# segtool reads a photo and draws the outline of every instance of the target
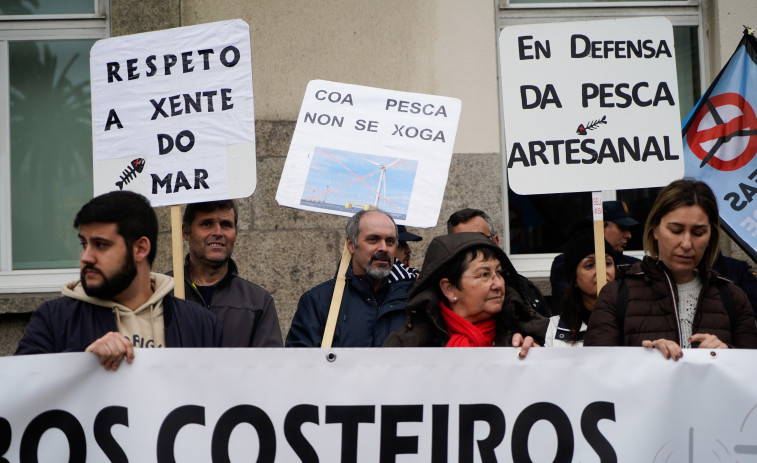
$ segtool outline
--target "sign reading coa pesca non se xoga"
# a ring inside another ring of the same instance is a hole
[[[507,170],[510,187],[518,194],[538,194],[654,187],[663,185],[683,176],[683,164],[677,79],[672,27],[668,19],[658,17],[531,25],[505,26],[500,35],[501,89],[504,119]]]
[[[434,226],[437,222],[447,180],[461,109],[461,101],[455,98],[368,87],[324,80],[313,80],[308,84],[275,199],[280,205],[321,213],[350,216],[361,210],[380,209],[390,215],[397,223],[423,227]]]

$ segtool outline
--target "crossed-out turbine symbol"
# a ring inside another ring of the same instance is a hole
[[[753,413],[757,408],[757,403],[746,414],[740,425],[738,434],[734,436],[734,441],[739,442],[731,446],[719,438],[708,437],[703,439],[711,441],[702,443],[702,436],[696,436],[694,427],[689,427],[686,439],[671,439],[662,444],[653,458],[653,463],[682,462],[694,463],[703,462],[716,462],[720,463],[757,461],[757,441],[754,437],[757,426],[757,414],[752,418]],[[750,422],[755,422],[752,430],[747,426]],[[755,441],[755,444],[745,444],[750,440]],[[739,459],[739,456],[746,457],[750,456],[753,458]]]

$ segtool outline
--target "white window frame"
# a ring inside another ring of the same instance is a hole
[[[707,9],[706,0],[650,1],[639,2],[567,3],[511,4],[509,0],[495,0],[497,56],[498,63],[497,68],[499,81],[499,33],[506,26],[522,24],[533,24],[651,16],[663,16],[668,18],[674,26],[697,26],[699,44],[700,92],[705,92],[709,81],[709,45],[707,40],[708,32],[706,28]],[[507,183],[507,167],[504,161],[502,167],[503,186],[502,191],[503,217],[502,234],[505,250],[513,263],[520,273],[529,278],[545,278],[549,276],[551,265],[557,253],[525,254],[511,254],[510,245],[509,214],[509,203]],[[501,94],[499,94],[500,112],[500,152],[504,158],[505,149],[504,128],[501,104]],[[603,191],[603,200],[616,200],[616,191]],[[643,251],[629,251],[628,255],[641,258]]]
[[[37,15],[0,15],[0,96],[0,165],[0,293],[58,292],[64,283],[77,279],[79,275],[79,269],[13,270],[12,263],[11,182],[10,169],[10,121],[9,104],[7,98],[9,94],[8,41],[21,40],[99,39],[111,36],[110,13],[110,0],[93,0],[95,14]]]

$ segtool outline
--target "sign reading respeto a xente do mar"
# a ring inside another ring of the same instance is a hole
[[[654,187],[664,185],[682,176],[684,170],[680,129],[680,117],[672,25],[667,19],[655,17],[600,21],[511,26],[503,29],[500,35],[501,89],[504,118],[507,172],[510,186],[518,194],[536,194]]]
[[[95,194],[121,189],[136,191],[148,197],[153,206],[157,206],[250,196],[256,187],[253,91],[249,27],[243,20],[232,20],[99,40],[91,50],[91,72]]]
[[[388,213],[399,223],[422,227],[436,226],[446,184],[461,108],[460,100],[447,97],[396,91],[314,79],[308,85],[276,196],[280,205],[316,212],[350,216],[359,210],[380,209]]]

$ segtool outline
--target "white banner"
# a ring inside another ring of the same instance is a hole
[[[518,360],[515,348],[479,349],[172,349],[138,350],[134,363],[106,373],[92,354],[59,354],[0,358],[0,462],[182,462],[275,461],[370,462],[617,461],[621,462],[750,461],[757,459],[757,371],[757,352],[745,350],[720,351],[686,350],[682,361],[666,361],[659,352],[640,348],[532,349],[526,360]]]
[[[461,108],[461,101],[454,98],[381,89],[315,79],[308,84],[276,196],[280,205],[316,212],[347,216],[364,209],[379,208],[391,215],[397,223],[420,227],[431,227],[436,225],[444,194]]]
[[[499,40],[501,88],[505,132],[507,173],[510,186],[519,195],[624,189],[662,186],[684,175],[675,55],[672,24],[664,17],[594,21],[508,26],[501,31]]]
[[[91,73],[95,195],[118,189],[137,191],[149,198],[153,207],[250,196],[256,187],[254,112],[249,27],[243,20],[231,20],[99,40],[91,50]]]

